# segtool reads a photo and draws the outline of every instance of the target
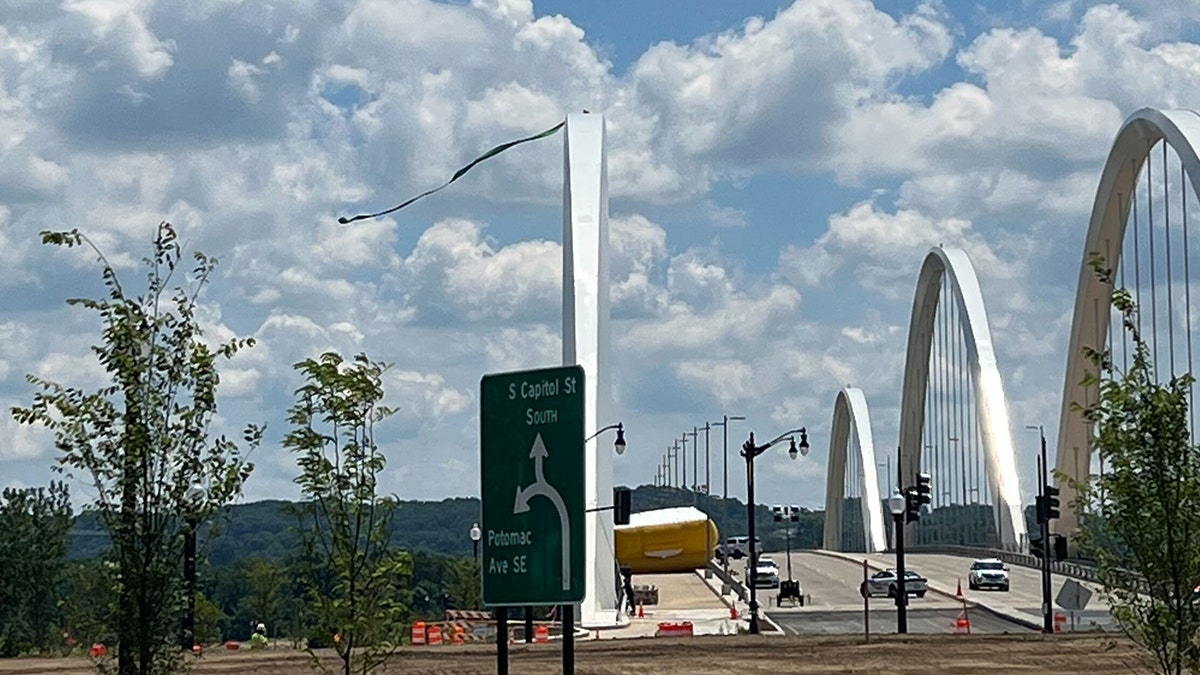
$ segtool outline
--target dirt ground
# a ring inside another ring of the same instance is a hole
[[[1129,643],[1095,636],[970,636],[948,635],[873,638],[871,644],[863,644],[860,637],[775,637],[742,635],[668,639],[609,640],[580,642],[576,644],[576,672],[582,675],[669,675],[797,673],[806,675],[844,673],[1003,675],[1026,673],[1054,673],[1058,675],[1092,675],[1146,673]],[[479,675],[496,673],[495,645],[407,649],[398,654],[389,665],[388,674]],[[195,666],[196,675],[248,673],[255,675],[302,675],[311,672],[305,653],[281,650],[258,652],[209,652]],[[510,647],[510,673],[516,674],[561,672],[561,648],[557,645],[518,645]],[[0,659],[1,675],[82,675],[92,672],[86,659]]]

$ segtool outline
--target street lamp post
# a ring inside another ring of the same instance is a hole
[[[710,433],[711,425],[707,420],[704,428],[705,434],[705,449],[705,474],[706,478],[704,486],[705,486],[705,496],[710,495],[712,490],[711,486],[710,463]]]
[[[680,485],[683,489],[687,490],[686,473],[687,465],[686,461],[687,439],[688,435],[686,431],[682,433],[680,440],[682,452],[681,453],[681,465],[682,469],[681,474],[681,481]]]
[[[195,624],[196,568],[196,542],[198,523],[196,508],[207,495],[206,491],[201,485],[192,485],[184,494],[183,502],[187,510],[183,557],[185,589],[185,612],[181,628],[181,647],[186,651],[191,652],[195,643]]]
[[[693,447],[693,479],[692,488],[693,492],[699,492],[698,477],[698,427],[694,426],[691,434]],[[687,435],[685,431],[685,436]]]
[[[474,523],[469,531],[469,535],[472,542],[474,559],[478,562],[479,554],[479,544],[481,539],[482,533],[478,523]]]
[[[906,574],[904,552],[904,529],[907,504],[905,496],[896,491],[888,500],[889,509],[893,517],[895,528],[895,545],[897,584],[897,590],[895,599],[897,610],[897,632],[901,634],[907,634],[907,603]]]
[[[672,474],[673,480],[674,487],[679,487],[683,484],[679,479],[680,460],[679,443],[679,439],[674,439],[672,450],[673,464]]]
[[[788,455],[794,461],[799,451],[806,455],[809,447],[806,429],[802,427],[785,432],[761,446],[755,444],[753,431],[743,445],[741,453],[746,460],[747,470],[747,495],[748,535],[750,554],[747,578],[750,589],[750,606],[749,634],[759,634],[758,609],[755,575],[757,570],[758,552],[755,530],[754,469],[754,459],[775,444],[786,438],[790,441]],[[801,439],[798,446],[793,435],[798,433]]]
[[[729,457],[728,450],[728,424],[730,421],[745,420],[745,416],[735,416],[723,415],[721,422],[712,422],[711,426],[721,426],[723,431],[723,499],[729,499],[728,484],[728,461]]]

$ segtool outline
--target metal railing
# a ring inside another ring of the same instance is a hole
[[[744,583],[734,578],[731,574],[727,574],[724,568],[714,560],[709,560],[708,564],[708,568],[721,582],[729,587],[738,597],[740,601],[746,602],[748,598],[748,590]]]
[[[905,548],[912,553],[926,553],[950,555],[973,558],[995,558],[1009,564],[1036,569],[1040,569],[1041,563],[1038,557],[1027,553],[992,548],[955,545],[913,545]],[[1094,565],[1082,560],[1051,561],[1051,569],[1053,573],[1086,581],[1099,582]]]

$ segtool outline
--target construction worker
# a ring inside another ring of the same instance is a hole
[[[258,622],[251,637],[251,649],[264,648],[268,647],[268,639],[266,633],[266,627],[263,623]]]

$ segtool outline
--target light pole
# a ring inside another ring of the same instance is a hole
[[[895,550],[896,558],[897,590],[895,599],[897,610],[897,632],[901,634],[907,633],[907,618],[906,611],[907,603],[906,574],[904,554],[904,524],[907,507],[907,502],[905,496],[896,491],[888,500],[888,505],[895,524]]]
[[[754,459],[771,447],[785,438],[790,440],[788,455],[794,461],[799,451],[806,455],[809,447],[806,429],[801,427],[781,434],[772,440],[760,446],[755,444],[753,431],[749,434],[749,439],[743,444],[741,454],[746,459],[747,471],[747,491],[748,537],[750,553],[750,560],[746,577],[750,587],[750,606],[749,634],[759,634],[758,609],[755,574],[757,570],[758,548],[755,542]],[[801,439],[798,446],[793,435],[798,433]]]
[[[679,439],[674,439],[672,450],[673,465],[672,474],[674,487],[679,487],[683,484],[679,479],[680,458],[679,447]]]
[[[698,481],[698,427],[694,426],[691,434],[693,446],[693,479],[692,488],[693,492],[698,492],[699,488]],[[687,435],[685,431],[685,436]]]
[[[706,449],[705,456],[705,470],[706,480],[704,485],[705,487],[705,496],[710,495],[712,490],[711,484],[710,465],[710,433],[711,425],[707,420],[704,428],[705,434],[705,445]]]
[[[478,562],[479,554],[479,544],[482,536],[482,532],[477,522],[472,525],[469,531],[469,536],[472,542],[473,548],[473,555],[476,562]]]
[[[189,653],[195,645],[195,607],[196,583],[196,542],[198,523],[196,508],[207,495],[205,488],[197,484],[188,488],[183,497],[183,503],[187,510],[183,557],[185,589],[185,612],[181,628],[181,647]]]
[[[685,430],[682,435],[680,440],[682,449],[681,458],[681,464],[682,468],[681,475],[681,481],[680,485],[683,489],[687,490],[686,473],[687,464],[686,460],[687,438],[688,434]]]
[[[735,416],[723,415],[721,422],[711,422],[712,426],[721,426],[723,430],[723,499],[729,499],[728,486],[728,461],[729,457],[728,450],[728,424],[730,421],[745,420],[745,416]]]

